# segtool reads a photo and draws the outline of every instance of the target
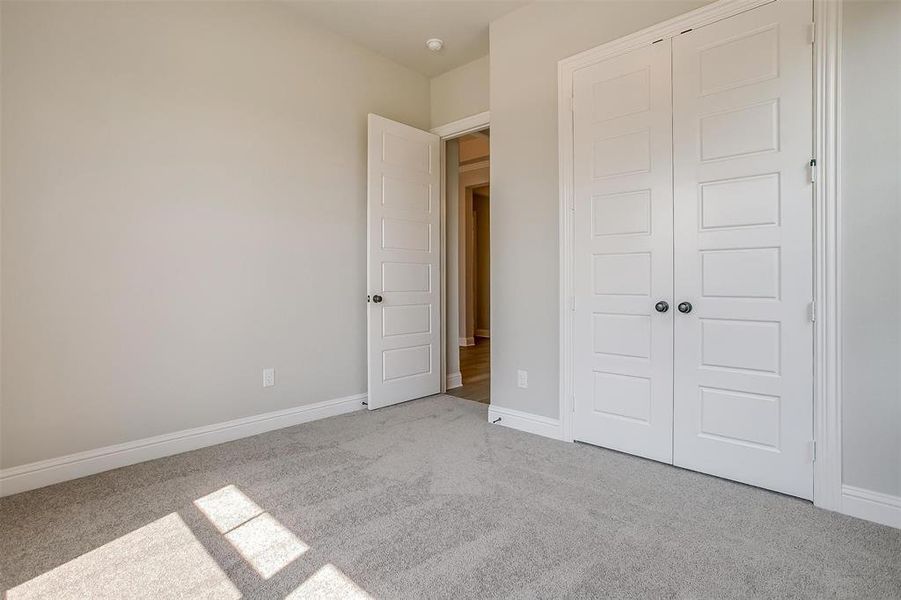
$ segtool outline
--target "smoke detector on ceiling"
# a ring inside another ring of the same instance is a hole
[[[426,46],[430,51],[434,52],[438,52],[442,50],[444,45],[443,40],[436,38],[432,38],[426,41]]]

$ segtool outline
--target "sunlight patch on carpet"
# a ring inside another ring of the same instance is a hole
[[[263,510],[234,485],[229,485],[194,501],[195,505],[221,533],[226,533],[261,514]]]
[[[227,533],[225,537],[249,564],[266,580],[299,557],[310,548],[268,513],[264,513]]]
[[[211,598],[234,599],[241,598],[241,594],[195,536],[177,513],[171,513],[7,591],[8,600],[19,600],[36,598],[73,599],[108,599]]]
[[[329,563],[318,570],[286,597],[286,600],[314,599],[319,600],[372,600],[372,597],[357,585],[337,567]]]
[[[268,579],[306,552],[310,548],[271,515],[265,512],[239,489],[232,484],[193,501],[195,505],[263,579]]]

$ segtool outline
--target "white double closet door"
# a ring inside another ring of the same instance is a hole
[[[575,439],[805,498],[812,498],[812,391],[813,333],[809,312],[812,295],[812,189],[808,169],[812,148],[812,48],[808,36],[812,9],[809,2],[778,1],[578,70],[573,77],[574,205],[573,435]]]

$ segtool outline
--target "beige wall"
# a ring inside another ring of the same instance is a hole
[[[842,323],[843,475],[844,483],[901,497],[901,309],[901,169],[901,3],[893,1],[844,2],[842,30],[842,201]]]
[[[6,3],[2,3],[2,467],[6,467],[197,426],[363,392],[366,387],[365,320],[366,114],[373,112],[423,128],[429,127],[429,80],[338,37],[304,25],[291,11],[275,3]],[[278,385],[263,390],[260,370],[274,366]]]
[[[452,122],[463,118],[489,110],[489,58],[486,56],[431,79],[431,126],[434,127]]]
[[[571,2],[534,2],[493,22],[490,28],[491,187],[492,297],[492,377],[491,382],[492,404],[554,418],[558,416],[559,389],[558,290],[558,243],[557,66],[558,60],[701,6],[705,1],[650,0],[646,1]],[[516,369],[528,370],[529,389],[516,388]]]

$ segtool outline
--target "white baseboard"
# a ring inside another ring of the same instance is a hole
[[[475,337],[460,337],[459,340],[459,346],[463,347],[474,346],[475,344]]]
[[[476,329],[474,332],[475,337],[488,338],[490,338],[490,330],[488,329]]]
[[[842,513],[889,526],[901,529],[901,497],[891,495],[846,485],[842,485]]]
[[[451,389],[458,388],[463,386],[462,373],[456,372],[447,375],[446,382],[446,389]]]
[[[0,496],[5,496],[106,471],[112,469],[214,445],[270,431],[359,410],[366,398],[366,393],[349,396],[252,416],[115,445],[0,470]]]
[[[488,421],[494,423],[498,418],[502,419],[496,424],[522,431],[555,439],[562,439],[562,432],[560,420],[492,405],[489,405]]]

